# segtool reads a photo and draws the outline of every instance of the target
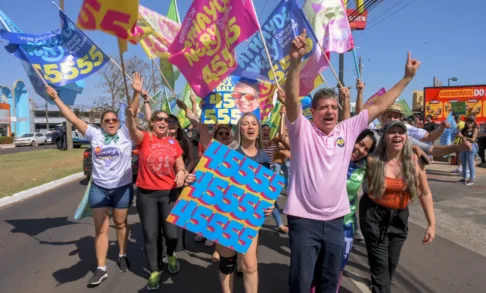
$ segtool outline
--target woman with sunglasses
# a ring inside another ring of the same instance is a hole
[[[111,210],[117,235],[119,250],[119,256],[117,262],[120,271],[125,272],[131,268],[126,253],[126,245],[128,236],[127,227],[127,217],[128,209],[132,203],[134,195],[132,180],[133,176],[131,166],[132,143],[128,129],[125,125],[121,126],[116,113],[111,110],[103,112],[101,116],[101,130],[80,119],[62,102],[54,88],[47,86],[47,92],[62,114],[90,143],[92,150],[92,182],[89,192],[89,202],[93,217],[95,229],[95,247],[98,267],[88,282],[90,286],[96,286],[108,277],[106,262],[109,243],[108,239],[109,225],[109,210]]]
[[[157,241],[162,228],[167,246],[168,271],[173,274],[179,272],[179,264],[174,252],[178,242],[178,227],[165,221],[177,199],[177,189],[183,186],[188,174],[185,168],[182,156],[183,151],[177,141],[168,135],[168,127],[169,115],[163,111],[157,111],[153,112],[149,121],[149,132],[138,130],[135,117],[139,104],[139,97],[142,90],[143,79],[139,78],[141,74],[135,73],[133,87],[134,93],[133,100],[127,111],[127,124],[132,140],[139,150],[139,170],[137,180],[137,208],[140,216],[144,238],[144,247],[149,269],[151,273],[147,285],[147,290],[155,290],[159,289],[159,283],[162,260],[162,248]]]
[[[262,148],[262,133],[260,123],[257,117],[252,113],[244,113],[238,121],[236,128],[235,140],[228,146],[241,154],[267,168],[270,168],[270,160]],[[258,267],[257,258],[258,234],[250,246],[246,254],[240,254],[241,261],[244,277],[244,285],[246,293],[258,293]],[[234,273],[237,257],[236,251],[217,244],[217,249],[220,255],[219,272],[223,293],[229,293],[233,292],[233,285]],[[274,207],[264,210],[265,216],[270,216]]]

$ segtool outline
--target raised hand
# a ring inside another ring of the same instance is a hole
[[[131,85],[134,91],[139,93],[142,92],[143,83],[144,79],[141,77],[140,73],[136,72],[133,75],[133,80]]]
[[[299,62],[306,53],[307,49],[306,35],[307,37],[306,29],[304,29],[303,32],[292,41],[292,45],[290,49],[290,57],[294,60]]]
[[[193,104],[197,103],[196,102],[196,97],[194,93],[193,93],[191,89],[190,94],[190,99]]]
[[[187,106],[183,101],[176,99],[176,103],[180,109],[182,109],[186,111],[187,111]]]
[[[127,118],[130,114],[130,116],[135,118],[136,116],[136,111],[130,107],[127,107],[126,110],[126,114]]]
[[[357,91],[359,92],[363,92],[365,85],[365,83],[358,79],[357,78],[356,87]]]
[[[340,86],[339,92],[340,90],[340,95],[343,100],[349,100],[350,98],[350,92],[349,88],[342,86],[341,88]]]
[[[59,98],[58,94],[56,90],[50,86],[47,86],[46,89],[47,93],[52,100],[55,100]]]
[[[142,90],[141,93],[141,95],[144,100],[144,101],[148,101],[149,99],[148,92],[146,90]]]
[[[278,88],[277,91],[277,100],[283,105],[285,105],[285,92],[280,88]]]
[[[420,60],[412,59],[411,54],[409,51],[406,64],[405,69],[405,78],[408,78],[412,79],[415,75],[417,71],[421,64]]]

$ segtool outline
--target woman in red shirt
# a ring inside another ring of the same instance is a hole
[[[169,115],[163,111],[156,111],[151,115],[148,132],[139,130],[135,119],[139,103],[139,98],[142,88],[143,81],[138,73],[135,73],[133,86],[134,92],[133,100],[127,111],[126,119],[132,140],[139,150],[139,168],[137,180],[137,208],[140,216],[144,238],[144,248],[151,273],[147,286],[147,290],[155,290],[159,288],[160,269],[158,256],[162,256],[162,249],[157,240],[162,227],[167,246],[168,269],[170,273],[177,273],[179,269],[179,264],[174,253],[178,240],[178,227],[166,221],[169,214],[178,197],[177,188],[182,187],[187,178],[187,174],[182,156],[183,151],[176,140],[168,136],[168,127]]]

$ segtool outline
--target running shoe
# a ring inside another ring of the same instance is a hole
[[[151,291],[159,289],[159,285],[160,273],[158,272],[152,272],[150,276],[146,287],[147,289],[147,290]]]
[[[118,266],[120,271],[122,272],[126,272],[130,270],[130,263],[127,257],[125,256],[123,256],[118,258],[117,263]]]
[[[167,257],[168,259],[168,271],[172,274],[174,274],[178,273],[179,269],[179,263],[176,256],[175,257],[175,253],[172,255]]]
[[[89,280],[89,285],[91,286],[95,286],[99,285],[102,281],[106,280],[108,277],[107,271],[102,270],[98,268],[94,273],[92,277]]]

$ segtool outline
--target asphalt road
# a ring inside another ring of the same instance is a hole
[[[86,284],[96,263],[94,252],[92,219],[88,218],[76,222],[71,218],[88,182],[84,180],[71,183],[40,196],[0,209],[0,258],[2,262],[0,292],[86,292]],[[484,292],[484,281],[486,261],[479,244],[486,229],[486,216],[484,212],[486,183],[484,173],[478,178],[476,186],[468,188],[455,182],[460,178],[451,175],[446,171],[429,172],[429,179],[435,200],[439,234],[430,246],[421,245],[425,222],[419,205],[415,202],[411,208],[409,236],[403,249],[392,292]],[[186,238],[187,250],[178,254],[181,265],[180,273],[172,277],[164,272],[160,292],[221,292],[218,285],[217,266],[210,261],[211,248],[193,242],[190,233]],[[130,233],[128,247],[128,255],[132,264],[132,272],[120,273],[115,265],[117,250],[114,227],[110,230],[110,247],[108,255],[109,279],[96,288],[89,289],[90,292],[147,292],[144,288],[148,274],[144,269],[143,239],[138,215],[134,206],[129,215]],[[262,229],[259,257],[260,293],[275,293],[288,292],[287,281],[290,251],[287,236],[275,232],[273,219],[269,218]],[[345,278],[340,292],[369,292],[369,271],[364,243],[356,242],[345,273]],[[241,277],[236,277],[236,293],[244,293]],[[278,202],[283,206],[286,197],[281,197]]]
[[[0,155],[7,154],[12,154],[16,153],[33,151],[37,150],[48,149],[54,149],[57,147],[53,144],[49,145],[41,145],[33,147],[31,146],[23,146],[11,148],[0,148]]]

